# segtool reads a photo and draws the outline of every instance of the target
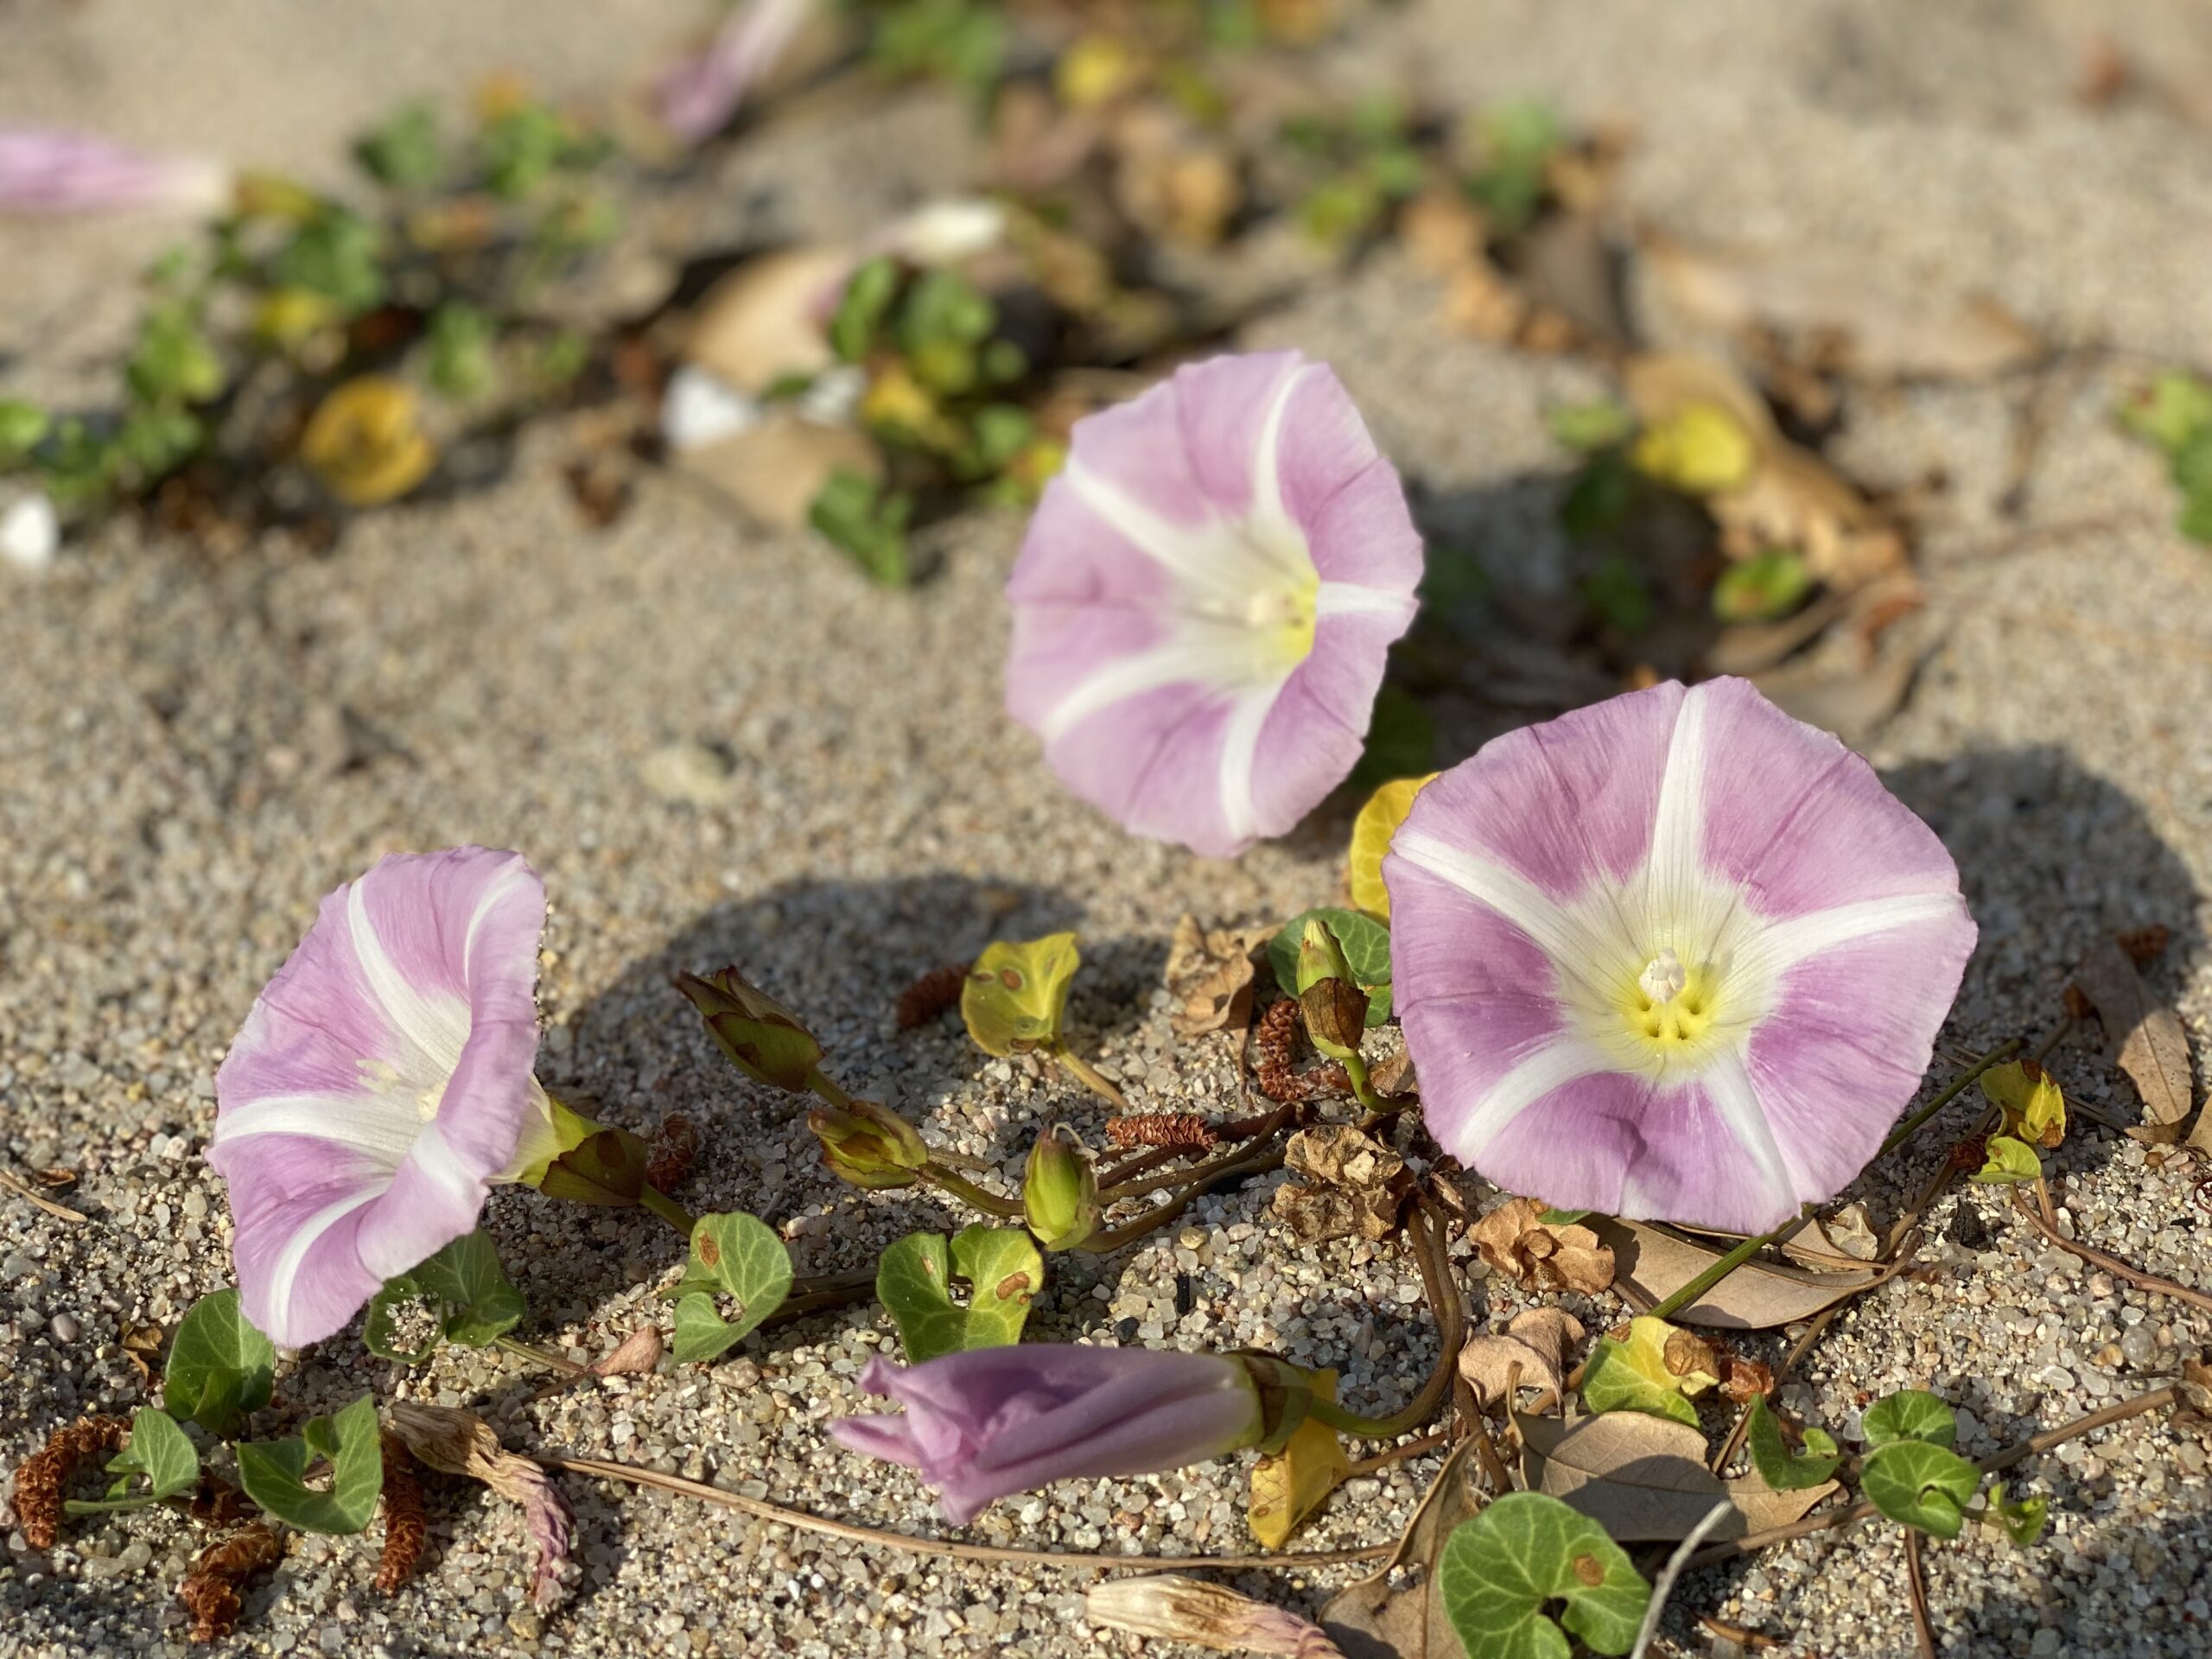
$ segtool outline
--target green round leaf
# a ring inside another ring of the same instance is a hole
[[[241,1483],[248,1497],[275,1517],[306,1530],[335,1534],[358,1533],[367,1526],[381,1491],[383,1470],[378,1415],[372,1396],[365,1395],[338,1414],[308,1421],[301,1437],[268,1442],[243,1442],[235,1446]],[[330,1464],[328,1489],[318,1491],[305,1484],[309,1465],[319,1459]]]
[[[877,1281],[878,1297],[894,1316],[910,1363],[918,1363],[953,1351],[1018,1343],[1032,1299],[1044,1282],[1044,1260],[1025,1230],[977,1225],[964,1229],[948,1243],[942,1235],[917,1233],[900,1239],[882,1254]],[[954,1303],[950,1286],[955,1276],[968,1281],[971,1290],[967,1306]]]
[[[1384,1024],[1391,1013],[1389,938],[1387,926],[1365,912],[1340,907],[1315,907],[1289,920],[1268,944],[1268,957],[1280,987],[1295,995],[1299,949],[1307,920],[1317,918],[1325,923],[1342,947],[1356,982],[1370,997],[1366,1024],[1370,1028]]]
[[[1593,1651],[1609,1655],[1626,1654],[1634,1643],[1650,1595],[1649,1586],[1599,1524],[1547,1494],[1523,1492],[1503,1495],[1450,1535],[1438,1566],[1438,1592],[1446,1613],[1472,1659],[1569,1659],[1570,1643],[1543,1611],[1550,1602],[1564,1601],[1560,1622]]]
[[[1863,1418],[1864,1434],[1869,1446],[1878,1446],[1899,1440],[1918,1440],[1945,1448],[1953,1445],[1956,1433],[1956,1421],[1951,1408],[1936,1395],[1923,1390],[1905,1389],[1885,1397],[1867,1408]]]
[[[165,1373],[164,1405],[170,1416],[198,1421],[212,1433],[225,1437],[235,1433],[247,1414],[266,1404],[270,1397],[276,1357],[275,1347],[242,1315],[238,1290],[227,1287],[203,1298],[189,1310],[177,1329]]]
[[[1081,959],[1074,932],[1064,932],[1027,943],[994,942],[975,962],[963,991],[961,1007],[964,1023],[977,1045],[994,1056],[1004,1057],[1057,1044],[1071,985]]]
[[[1803,1451],[1793,1452],[1785,1446],[1777,1420],[1769,1409],[1765,1395],[1754,1395],[1747,1427],[1747,1440],[1754,1467],[1769,1487],[1778,1491],[1806,1490],[1826,1484],[1841,1460],[1834,1440],[1825,1430],[1808,1425],[1803,1431]]]
[[[1864,1497],[1887,1517],[1945,1540],[1956,1537],[1961,1528],[1964,1510],[1980,1484],[1980,1471],[1972,1464],[1942,1446],[1918,1440],[1897,1440],[1878,1447],[1868,1455],[1862,1470],[1861,1483]]]
[[[772,1228],[747,1213],[730,1212],[700,1217],[692,1234],[690,1267],[679,1286],[673,1351],[679,1361],[709,1360],[718,1357],[753,1331],[781,1305],[791,1289],[792,1269],[788,1250]],[[736,1298],[743,1311],[735,1321],[721,1319],[716,1298],[724,1295]]]

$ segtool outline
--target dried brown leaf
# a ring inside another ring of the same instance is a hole
[[[1321,1624],[1352,1659],[1466,1659],[1465,1650],[1441,1604],[1435,1583],[1435,1564],[1451,1532],[1476,1512],[1474,1441],[1464,1439],[1442,1466],[1391,1555],[1376,1571],[1347,1586],[1324,1605]],[[1393,1576],[1409,1568],[1407,1578],[1394,1584]]]
[[[604,1377],[622,1375],[646,1375],[655,1371],[664,1353],[664,1340],[658,1326],[648,1324],[633,1332],[616,1347],[590,1363],[588,1369],[594,1376]]]
[[[1674,1317],[1675,1321],[1719,1329],[1769,1329],[1807,1319],[1884,1281],[1882,1270],[1815,1272],[1783,1264],[1754,1261],[1745,1264]],[[1590,1227],[1611,1248],[1617,1264],[1617,1286],[1632,1307],[1646,1311],[1712,1265],[1720,1255],[1640,1223],[1592,1217]]]
[[[1539,1220],[1546,1207],[1528,1198],[1514,1198],[1486,1213],[1475,1225],[1472,1235],[1482,1257],[1492,1268],[1539,1289],[1599,1294],[1612,1285],[1616,1272],[1615,1253],[1591,1227],[1577,1224],[1551,1226]]]
[[[836,359],[821,322],[823,297],[836,292],[855,264],[851,250],[833,246],[804,246],[768,252],[747,261],[711,288],[694,311],[684,356],[741,391],[757,397],[788,377],[810,377],[834,365]]]
[[[1505,1334],[1475,1337],[1460,1351],[1459,1371],[1484,1408],[1507,1399],[1512,1388],[1544,1389],[1562,1398],[1567,1351],[1585,1335],[1583,1325],[1563,1310],[1551,1306],[1524,1310],[1511,1321]]]
[[[1851,1270],[1855,1263],[1873,1262],[1880,1255],[1882,1244],[1864,1202],[1853,1202],[1828,1215],[1812,1218],[1779,1243],[1784,1254],[1815,1268]]]
[[[1529,1489],[1554,1496],[1599,1522],[1617,1541],[1680,1541],[1703,1521],[1717,1498],[1726,1498],[1737,1510],[1712,1535],[1723,1540],[1785,1524],[1805,1515],[1820,1499],[1840,1489],[1834,1481],[1802,1491],[1777,1493],[1751,1476],[1724,1483],[1707,1468],[1706,1437],[1695,1428],[1641,1411],[1614,1411],[1566,1421],[1516,1414],[1522,1441],[1522,1475]]]
[[[2037,336],[2000,306],[1985,298],[1948,298],[1847,249],[1799,246],[1771,257],[1694,251],[1654,238],[1643,254],[1673,303],[1707,328],[1779,338],[1789,356],[1813,369],[1870,379],[1985,379],[2031,361],[2043,350]]]
[[[2154,1000],[2120,943],[2107,939],[2093,947],[2076,969],[2072,980],[2096,1011],[2105,1031],[2107,1058],[2131,1077],[2143,1102],[2147,1127],[2154,1130],[2178,1127],[2189,1116],[2194,1101],[2187,1037],[2176,1010]],[[2201,1117],[2190,1143],[2212,1153],[2212,1133]]]
[[[1250,1020],[1255,972],[1254,952],[1270,936],[1268,929],[1204,929],[1193,916],[1185,913],[1176,924],[1166,968],[1166,982],[1172,999],[1171,1027],[1180,1036],[1193,1036],[1229,1028],[1241,1029]]]
[[[1356,1233],[1374,1241],[1389,1236],[1414,1179],[1401,1155],[1363,1131],[1348,1125],[1332,1124],[1300,1131],[1292,1136],[1285,1149],[1285,1165],[1306,1182],[1278,1188],[1273,1207],[1301,1245]]]

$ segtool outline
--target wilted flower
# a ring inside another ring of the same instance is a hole
[[[1666,683],[1502,737],[1420,792],[1383,867],[1392,904],[1394,988],[1432,1130],[1444,1147],[1503,1186],[1560,1205],[1749,1232],[1768,1230],[1850,1182],[1917,1088],[1976,938],[1953,861],[1932,831],[1885,790],[1869,766],[1832,737],[1783,714],[1746,682],[1725,678],[1689,690]]]
[[[474,1229],[491,1184],[519,1179],[562,1149],[553,1108],[531,1073],[538,1039],[534,983],[545,907],[543,882],[519,854],[468,846],[433,854],[391,855],[324,899],[316,924],[257,1000],[216,1077],[219,1113],[207,1158],[229,1185],[238,1283],[247,1319],[282,1346],[297,1347],[334,1334],[380,1286]]]
[[[433,1469],[479,1480],[498,1495],[520,1506],[537,1554],[531,1586],[533,1605],[542,1611],[557,1605],[565,1595],[573,1513],[548,1471],[533,1459],[506,1451],[490,1426],[473,1412],[401,1400],[391,1404],[389,1414],[392,1431],[416,1459]]]
[[[92,135],[53,129],[0,128],[0,213],[48,214],[149,210],[195,213],[217,212],[229,198],[232,180],[228,169],[206,158],[156,155],[127,147]]]
[[[861,1378],[866,1391],[893,1397],[906,1408],[905,1414],[851,1417],[833,1421],[830,1431],[844,1446],[914,1469],[939,1492],[944,1515],[956,1524],[966,1523],[996,1498],[1065,1478],[1095,1478],[1161,1471],[1198,1463],[1261,1441],[1268,1432],[1260,1389],[1244,1362],[1235,1358],[1166,1351],[1028,1344],[963,1351],[903,1370],[874,1359]]]
[[[1009,711],[1043,739],[1048,760],[1069,787],[1133,830],[1222,856],[1292,828],[1357,760],[1389,647],[1411,622],[1423,559],[1401,487],[1334,373],[1293,352],[1220,358],[1184,370],[1133,401],[1077,423],[1066,467],[1047,488],[1007,590],[1015,613],[1007,696]]]
[[[815,11],[816,0],[739,0],[707,48],[696,57],[671,68],[656,87],[657,106],[663,123],[678,137],[690,143],[708,139],[727,124],[759,82],[774,68]]]

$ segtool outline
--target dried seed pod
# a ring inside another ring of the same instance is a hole
[[[393,1594],[415,1573],[427,1542],[427,1514],[416,1463],[404,1443],[388,1431],[380,1436],[384,1472],[382,1495],[385,1514],[385,1540],[375,1583],[380,1592]]]
[[[60,1537],[64,1490],[79,1462],[118,1451],[128,1438],[129,1424],[120,1418],[87,1416],[55,1429],[42,1449],[25,1460],[16,1473],[12,1499],[24,1536],[33,1548],[42,1551],[53,1548]]]
[[[1141,1147],[1198,1151],[1210,1149],[1218,1143],[1218,1135],[1203,1117],[1192,1113],[1154,1113],[1114,1118],[1106,1124],[1107,1135],[1117,1148],[1126,1149]]]
[[[663,1119],[650,1146],[645,1179],[648,1185],[665,1194],[679,1185],[688,1174],[698,1152],[700,1134],[694,1122],[682,1114],[671,1114]]]
[[[177,1588],[178,1601],[193,1618],[188,1637],[196,1644],[219,1641],[234,1630],[242,1604],[238,1587],[257,1574],[274,1566],[283,1554],[282,1540],[265,1522],[255,1522],[203,1550]]]
[[[950,964],[931,969],[913,981],[900,995],[896,1007],[897,1024],[901,1030],[912,1030],[936,1020],[958,1005],[969,971],[967,964]]]

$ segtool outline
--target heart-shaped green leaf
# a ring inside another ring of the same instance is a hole
[[[1032,1299],[1043,1284],[1043,1259],[1026,1230],[977,1225],[963,1230],[949,1243],[942,1235],[917,1233],[900,1239],[882,1254],[877,1281],[878,1297],[894,1316],[910,1363],[918,1363],[950,1352],[1018,1343]],[[971,1285],[968,1306],[958,1306],[951,1300],[950,1281],[957,1276]]]
[[[1027,943],[994,942],[974,963],[962,995],[961,1014],[972,1039],[990,1055],[1005,1057],[1057,1044],[1071,982],[1081,960],[1075,933],[1067,931]]]
[[[1626,1555],[1598,1523],[1548,1494],[1522,1492],[1503,1495],[1449,1536],[1438,1565],[1438,1591],[1446,1611],[1472,1659],[1570,1659],[1568,1637],[1544,1612],[1548,1603],[1564,1602],[1560,1622],[1596,1653],[1625,1655],[1635,1642],[1651,1592]]]
[[[130,1436],[125,1446],[106,1465],[107,1472],[117,1477],[106,1499],[97,1501],[68,1500],[63,1506],[67,1513],[76,1515],[141,1508],[192,1490],[199,1480],[200,1463],[196,1450],[175,1420],[161,1408],[141,1408],[134,1414]],[[132,1478],[143,1476],[149,1484],[146,1491],[135,1493],[129,1491]]]
[[[1747,1440],[1754,1467],[1766,1484],[1777,1492],[1806,1490],[1827,1483],[1841,1459],[1835,1440],[1823,1429],[1808,1425],[1802,1430],[1803,1451],[1793,1452],[1784,1443],[1778,1421],[1768,1408],[1764,1395],[1753,1396],[1747,1427]]]
[[[747,1213],[730,1212],[701,1216],[692,1233],[690,1261],[684,1278],[678,1286],[673,1351],[678,1361],[703,1361],[717,1357],[759,1326],[786,1299],[793,1277],[788,1249],[772,1229]],[[722,1319],[716,1298],[725,1295],[737,1299],[742,1312],[734,1322]]]
[[[1966,1507],[1980,1484],[1980,1471],[1972,1464],[1941,1445],[1908,1438],[1880,1446],[1867,1455],[1860,1474],[1863,1496],[1887,1517],[1945,1540],[1958,1536]]]
[[[174,1338],[164,1378],[164,1404],[170,1416],[195,1421],[213,1433],[226,1437],[236,1433],[247,1415],[267,1403],[270,1395],[276,1357],[275,1346],[244,1317],[236,1288],[226,1288],[201,1298],[185,1315]]]
[[[1602,1338],[1596,1345],[1586,1367],[1583,1389],[1585,1404],[1592,1414],[1623,1409],[1643,1411],[1697,1427],[1698,1415],[1689,1398],[1713,1386],[1719,1377],[1703,1366],[1710,1361],[1711,1350],[1701,1339],[1649,1315],[1633,1319],[1626,1341]]]
[[[1862,1421],[1864,1435],[1870,1447],[1902,1440],[1917,1440],[1942,1447],[1951,1447],[1956,1437],[1956,1419],[1952,1408],[1936,1395],[1923,1390],[1904,1389],[1885,1397],[1866,1409]]]
[[[300,1437],[274,1441],[239,1443],[235,1448],[241,1482],[248,1497],[275,1517],[306,1530],[334,1534],[358,1533],[367,1526],[381,1491],[383,1471],[378,1414],[372,1396],[365,1395],[339,1413],[309,1420]],[[305,1484],[308,1468],[317,1459],[327,1461],[331,1473],[327,1490],[315,1490]]]
[[[1307,919],[1317,918],[1325,923],[1341,946],[1356,983],[1369,995],[1366,1025],[1371,1029],[1386,1022],[1391,1013],[1389,938],[1388,927],[1363,912],[1338,907],[1317,907],[1295,917],[1274,936],[1267,950],[1280,988],[1295,995],[1299,950]]]
[[[520,1294],[508,1279],[489,1239],[480,1229],[455,1240],[407,1273],[389,1280],[369,1304],[364,1344],[377,1356],[410,1364],[419,1363],[435,1351],[435,1341],[412,1351],[398,1349],[394,1331],[397,1312],[412,1299],[425,1299],[431,1302],[444,1339],[466,1345],[486,1347],[518,1323],[527,1308]]]

